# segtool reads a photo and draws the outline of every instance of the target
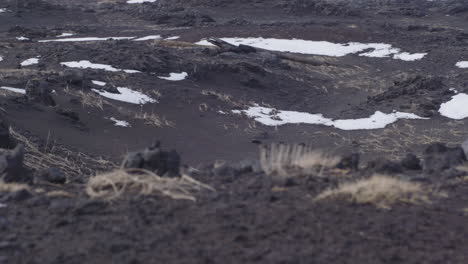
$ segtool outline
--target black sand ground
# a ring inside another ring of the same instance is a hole
[[[168,1],[131,5],[118,1],[2,0],[0,7],[9,9],[0,16],[0,86],[25,87],[30,79],[46,80],[54,93],[55,107],[33,103],[14,93],[2,92],[0,99],[2,118],[43,152],[68,157],[78,168],[68,174],[69,184],[62,186],[36,186],[48,191],[58,189],[72,193],[74,198],[51,198],[39,193],[23,202],[8,202],[7,208],[0,208],[0,262],[11,263],[394,263],[467,263],[467,182],[456,178],[431,181],[448,192],[448,198],[435,200],[430,206],[398,205],[388,212],[369,205],[351,205],[343,202],[315,203],[311,200],[321,191],[336,184],[325,179],[303,180],[294,186],[275,193],[275,183],[261,172],[241,173],[235,176],[213,175],[211,170],[204,170],[194,178],[214,187],[218,192],[201,195],[196,203],[176,201],[158,197],[128,197],[113,203],[90,200],[82,191],[89,175],[116,167],[128,151],[143,148],[155,140],[161,140],[166,148],[178,150],[185,164],[198,168],[218,160],[233,162],[258,159],[258,145],[277,142],[304,143],[340,155],[353,151],[360,153],[364,161],[380,157],[397,161],[410,152],[420,155],[427,144],[440,141],[452,146],[460,145],[468,136],[467,122],[448,119],[437,113],[439,106],[453,95],[449,87],[465,93],[468,89],[468,70],[454,67],[456,62],[467,59],[468,31],[468,5],[463,1],[317,1],[307,0],[285,1]],[[207,37],[254,37],[295,38],[336,42],[383,42],[412,53],[428,52],[423,61],[407,62],[388,58],[304,56],[319,63],[313,64],[281,59],[270,53],[236,54],[191,44]],[[287,125],[276,128],[264,126],[244,116],[218,113],[245,108],[253,103],[289,110],[324,114],[332,118],[364,118],[378,110],[388,112],[396,110],[418,114],[431,120],[401,120],[384,129],[349,131],[314,125]],[[92,94],[90,80],[106,81],[115,86],[129,86],[158,98],[158,103],[139,106],[104,99],[102,107],[85,105],[79,93]],[[78,34],[74,37],[104,37],[160,35],[164,37],[181,36],[178,40],[137,42],[111,40],[100,42],[38,43],[70,30]],[[60,66],[61,61],[86,60],[144,72],[137,74],[114,73],[95,70],[71,70]],[[189,79],[171,83],[156,77],[182,71],[188,72]],[[157,115],[163,124],[156,126],[134,117],[143,113]],[[41,55],[40,64],[21,68],[19,62]],[[106,116],[129,121],[132,128],[116,127]],[[18,41],[21,35],[32,41]]]

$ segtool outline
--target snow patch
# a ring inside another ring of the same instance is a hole
[[[164,39],[166,40],[175,40],[180,38],[180,36],[174,36],[170,37]]]
[[[77,61],[63,62],[59,64],[63,65],[67,67],[74,68],[86,69],[89,68],[93,69],[97,69],[114,72],[123,71],[127,73],[139,73],[141,72],[136,70],[122,69],[114,68],[113,66],[105,64],[101,64],[93,63],[92,62],[85,60],[81,60],[83,61]]]
[[[106,84],[106,82],[99,81],[95,80],[92,80],[92,83],[99,86],[105,86]]]
[[[277,126],[289,124],[310,124],[330,126],[343,130],[359,130],[385,128],[388,125],[395,122],[399,119],[426,119],[410,113],[395,112],[387,114],[377,111],[374,114],[367,118],[353,119],[345,119],[333,120],[325,117],[321,114],[312,114],[304,112],[288,111],[284,111],[263,107],[255,106],[245,110],[234,110],[231,112],[238,114],[244,113],[249,117],[253,118],[258,122],[268,126]]]
[[[0,13],[8,12],[7,11],[7,9],[5,8],[0,8]]]
[[[26,94],[26,93],[25,89],[16,88],[10,87],[1,86],[0,89],[8,90],[9,91],[22,94]]]
[[[62,34],[55,36],[59,38],[60,37],[67,37],[75,35],[74,33],[62,33]]]
[[[392,57],[395,59],[397,59],[407,61],[414,61],[423,59],[427,54],[428,53],[417,53],[411,54],[407,52],[401,52],[403,53],[396,54]]]
[[[39,58],[32,58],[28,59],[20,63],[21,66],[27,66],[34,65],[39,63]]]
[[[39,40],[38,42],[46,43],[47,42],[78,42],[97,41],[116,40],[130,40],[136,38],[134,37],[89,37],[84,37],[80,38],[67,38],[57,39]]]
[[[468,118],[468,94],[462,93],[460,93],[454,96],[453,96],[451,100],[445,103],[441,104],[440,108],[439,109],[439,113],[443,116],[453,119],[459,120],[461,119]]]
[[[334,43],[326,41],[315,41],[296,39],[285,39],[263,38],[222,38],[222,40],[234,45],[238,45],[243,44],[258,48],[275,51],[329,56],[340,57],[351,54],[359,54],[360,56],[373,57],[388,57],[392,55],[394,59],[397,59],[410,61],[422,59],[427,53],[419,53],[411,54],[406,52],[402,52],[397,48],[393,48],[391,44],[377,43],[360,43],[356,42],[342,43]],[[194,44],[212,46],[214,45],[206,40],[202,40]],[[370,49],[372,51],[365,51]],[[360,54],[360,52],[365,52]]]
[[[188,76],[189,75],[185,72],[180,72],[182,73],[170,73],[169,76],[170,77],[158,76],[158,78],[171,81],[181,81],[187,78]]]
[[[468,61],[459,61],[461,62],[457,62],[456,65],[458,68],[468,68]]]
[[[3,57],[1,55],[0,58],[0,62],[3,61]]]
[[[101,91],[97,89],[91,89],[95,92],[99,94],[104,97],[111,99],[129,103],[136,104],[140,104],[153,103],[157,102],[156,100],[140,92],[132,90],[128,88],[124,87],[117,87],[117,89],[120,93],[119,94],[111,93],[107,91]]]
[[[128,4],[132,4],[147,3],[147,2],[149,3],[153,3],[157,1],[158,0],[128,0],[127,2]]]
[[[16,39],[22,41],[26,41],[30,40],[30,39],[23,36],[19,37],[16,37]]]
[[[152,35],[144,37],[143,37],[136,39],[133,40],[135,41],[141,41],[152,40],[161,39],[161,36],[159,35]]]
[[[117,118],[112,117],[110,118],[108,118],[112,121],[113,121],[115,126],[126,127],[131,127],[130,123],[128,123],[127,121],[119,120],[115,119]]]

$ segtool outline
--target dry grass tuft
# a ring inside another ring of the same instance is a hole
[[[291,173],[305,175],[314,174],[318,172],[321,173],[326,168],[330,168],[336,166],[340,160],[339,158],[320,151],[315,150],[310,147],[301,145],[271,144],[273,145],[261,147],[260,152],[260,160],[261,166],[264,172],[269,175],[276,175],[285,177],[287,176],[291,176]]]
[[[66,174],[72,176],[80,176],[94,174],[95,172],[89,168],[92,163],[95,167],[104,168],[110,168],[117,167],[112,162],[99,158],[92,157],[82,153],[77,153],[76,151],[68,150],[61,146],[52,146],[51,149],[57,150],[59,154],[55,154],[48,151],[47,142],[45,150],[41,151],[40,147],[11,127],[10,128],[10,135],[16,140],[24,144],[25,150],[24,164],[28,167],[37,170],[48,169],[46,168],[55,167],[59,168]]]
[[[22,190],[29,190],[29,186],[25,184],[13,183],[6,183],[2,181],[0,181],[0,192],[14,192]]]
[[[79,91],[75,94],[80,98],[81,104],[82,102],[83,107],[91,107],[98,108],[101,110],[103,110],[104,105],[104,101],[101,96],[96,94],[92,92],[88,92],[86,93],[82,91]]]
[[[132,116],[136,119],[143,120],[145,124],[152,126],[159,127],[165,127],[163,126],[171,127],[175,127],[175,126],[174,122],[168,120],[164,117],[160,117],[160,116],[154,113],[143,112],[138,112]]]
[[[416,204],[429,203],[430,201],[429,197],[432,191],[418,183],[414,183],[388,176],[380,175],[375,175],[371,177],[354,182],[340,184],[337,188],[327,190],[317,196],[314,200],[342,199],[359,204],[371,204],[379,208],[390,209],[391,205],[398,203]]]
[[[125,170],[121,169],[115,171],[103,174],[90,178],[87,184],[86,191],[89,196],[93,198],[100,198],[110,200],[115,199],[121,196],[125,193],[148,195],[160,194],[175,199],[182,199],[196,201],[194,193],[206,190],[214,191],[213,188],[185,175],[178,178],[163,178],[147,170],[137,169]]]

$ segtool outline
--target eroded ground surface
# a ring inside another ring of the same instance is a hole
[[[358,1],[321,1],[303,0],[247,1],[159,0],[153,3],[132,4],[116,0],[3,0],[0,8],[0,88],[0,106],[3,122],[11,126],[11,137],[26,144],[25,166],[33,172],[53,166],[61,168],[67,176],[67,185],[41,185],[31,187],[32,199],[5,197],[6,208],[0,208],[0,262],[11,263],[420,263],[464,263],[468,262],[466,176],[453,170],[465,160],[435,170],[443,177],[428,176],[427,168],[410,172],[430,190],[442,190],[446,195],[423,205],[401,204],[390,210],[338,201],[317,203],[312,201],[320,192],[341,182],[370,175],[368,169],[345,171],[346,177],[329,176],[302,177],[290,186],[273,180],[260,169],[218,171],[207,165],[216,161],[257,163],[259,145],[281,142],[306,144],[339,156],[359,152],[363,168],[369,159],[382,158],[398,162],[411,152],[424,161],[423,152],[429,143],[442,142],[455,148],[468,138],[468,115],[455,118],[442,113],[441,106],[458,94],[468,93],[468,69],[455,64],[468,60],[468,5],[463,1]],[[216,191],[199,193],[196,202],[157,197],[126,197],[111,203],[91,199],[83,192],[89,176],[117,167],[128,152],[145,147],[159,139],[165,148],[178,150],[186,167],[201,169],[192,177],[213,187]],[[222,48],[198,42],[210,38],[255,38],[315,41],[338,43],[385,43],[400,51],[382,55],[372,48],[340,56],[329,56],[234,48]],[[331,120],[350,120],[368,118],[378,111],[388,115],[399,112],[417,115],[418,119],[402,119],[390,122],[384,128],[347,130],[329,124],[283,124],[269,127],[268,122],[284,121],[281,110],[321,115]],[[255,106],[266,108],[260,120],[241,112]],[[408,174],[407,169],[388,170],[391,163],[378,173]],[[425,54],[415,60],[404,57],[415,54]],[[454,108],[457,113],[465,112],[462,104]],[[35,91],[24,96],[25,88]],[[58,190],[68,193],[48,195]]]

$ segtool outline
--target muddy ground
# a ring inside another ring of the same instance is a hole
[[[424,168],[409,169],[400,162],[410,152],[427,161],[424,151],[431,143],[440,142],[456,148],[468,138],[467,120],[448,119],[438,112],[440,106],[458,92],[468,92],[468,70],[455,67],[455,63],[468,59],[468,4],[462,0],[434,1],[295,0],[247,1],[160,0],[154,3],[132,4],[117,0],[2,0],[0,7],[0,46],[0,86],[24,88],[34,80],[46,84],[51,96],[37,99],[5,90],[0,91],[1,120],[10,128],[10,142],[1,141],[3,148],[13,148],[18,141],[26,145],[25,174],[36,175],[46,168],[59,167],[66,178],[66,183],[46,183],[33,180],[27,193],[2,193],[0,213],[0,263],[389,263],[468,263],[467,182],[462,170],[456,169],[467,157],[433,171]],[[111,202],[91,198],[84,192],[90,176],[117,168],[127,153],[151,145],[156,139],[167,149],[176,149],[182,158],[183,171],[215,189],[196,193],[197,201],[181,201],[159,196],[129,195]],[[244,53],[193,44],[203,38],[256,37],[336,42],[387,43],[411,53],[427,53],[423,60],[411,61],[350,55],[340,57],[306,55],[288,59],[269,51]],[[431,202],[417,205],[404,203],[385,209],[343,201],[313,202],[319,193],[340,183],[368,177],[372,172],[394,174],[403,179],[417,182],[446,195],[431,198]],[[337,156],[359,153],[361,162],[357,168],[346,168],[340,178],[332,170],[299,177],[292,184],[276,181],[258,166],[259,145],[279,142],[308,145]],[[382,129],[347,131],[320,125],[292,124],[276,127],[266,126],[246,116],[231,113],[257,104],[278,109],[323,114],[330,118],[364,118],[378,111],[389,113],[395,110],[416,114],[428,120],[400,120]],[[92,89],[115,91],[116,87],[129,87],[153,97],[158,102],[141,105],[131,104],[100,97]],[[115,40],[84,42],[41,42],[71,31],[75,37],[142,37],[160,34],[160,39],[147,41]],[[82,60],[141,71],[137,73],[67,68],[59,63]],[[168,81],[159,77],[186,71],[188,78],[181,81]],[[131,127],[116,127],[110,117],[130,122]],[[21,62],[39,56],[39,64],[21,67]],[[91,80],[108,83],[103,89]],[[376,159],[381,159],[377,165],[365,165]]]

